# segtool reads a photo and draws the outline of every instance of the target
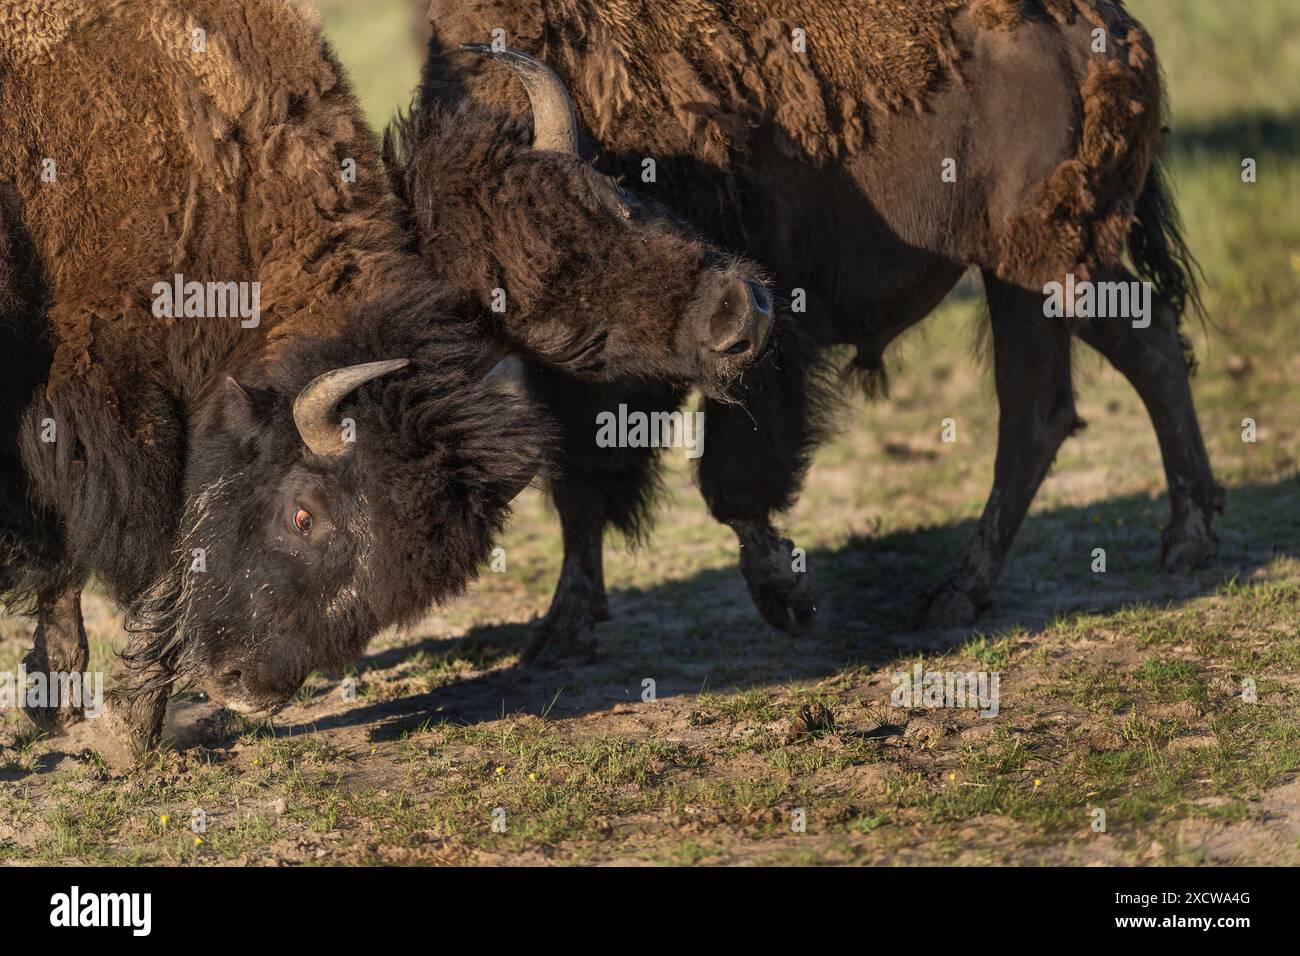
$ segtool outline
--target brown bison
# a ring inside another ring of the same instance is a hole
[[[708,440],[698,474],[713,516],[737,529],[744,575],[766,620],[795,627],[814,610],[771,519],[795,497],[819,428],[816,347],[846,343],[868,392],[884,391],[884,350],[897,336],[929,314],[969,267],[980,269],[989,310],[1000,423],[994,486],[974,534],[945,580],[925,596],[920,621],[932,625],[965,625],[994,600],[995,584],[1019,526],[1062,441],[1082,425],[1074,406],[1070,358],[1075,338],[1088,342],[1130,379],[1149,409],[1164,458],[1173,511],[1161,552],[1167,566],[1195,565],[1216,549],[1210,518],[1225,502],[1210,469],[1188,387],[1190,352],[1180,333],[1180,315],[1197,294],[1187,252],[1156,164],[1162,132],[1162,89],[1152,40],[1120,3],[1107,0],[775,0],[771,2],[602,0],[432,0],[433,33],[421,91],[424,106],[470,98],[513,117],[527,115],[520,91],[485,62],[456,48],[496,37],[551,64],[569,85],[605,168],[680,215],[720,245],[754,258],[771,272],[779,296],[772,360],[748,372],[739,390],[748,409],[707,401]],[[580,639],[608,614],[600,559],[603,528],[642,529],[655,482],[651,452],[626,450],[613,457],[593,444],[593,417],[614,403],[653,408],[675,407],[684,394],[669,384],[581,387],[550,369],[533,367],[532,387],[559,415],[565,452],[551,488],[563,522],[566,553],[561,582],[536,642]],[[1101,316],[1070,308],[1048,318],[1047,289],[1137,280],[1155,295],[1148,315]]]
[[[242,713],[267,714],[281,707],[311,670],[350,662],[380,628],[413,620],[461,589],[483,561],[517,491],[532,477],[546,439],[530,409],[491,373],[497,351],[483,347],[484,327],[530,320],[546,331],[537,353],[600,336],[584,355],[626,376],[642,366],[638,346],[678,380],[706,385],[735,376],[748,358],[729,349],[738,337],[757,355],[766,323],[766,294],[742,268],[691,237],[657,229],[642,238],[603,203],[604,184],[584,163],[555,151],[501,151],[493,117],[469,108],[442,117],[441,143],[458,138],[461,158],[492,157],[498,191],[459,224],[482,242],[512,229],[540,264],[529,279],[503,275],[504,318],[431,278],[381,172],[377,144],[320,33],[289,0],[57,0],[0,4],[0,324],[8,343],[0,364],[0,598],[39,619],[28,671],[76,673],[87,665],[79,592],[92,574],[127,608],[132,638],[115,672],[114,718],[138,746],[157,738],[169,690],[190,683]],[[695,302],[699,325],[672,343],[646,340],[638,315],[680,313],[683,301]],[[598,296],[600,315],[568,338],[545,308],[549,294],[569,317],[571,297]],[[636,245],[635,267],[660,276],[626,298],[625,256]],[[75,709],[51,706],[30,715],[49,727],[77,718]],[[441,175],[478,182],[480,169],[443,165]],[[564,228],[547,230],[548,209],[556,209]]]

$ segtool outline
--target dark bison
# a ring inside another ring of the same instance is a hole
[[[290,0],[107,0],[0,10],[0,322],[8,342],[0,366],[0,597],[39,619],[29,671],[70,673],[85,670],[87,652],[78,595],[92,573],[127,608],[132,639],[115,669],[114,720],[137,746],[156,739],[170,689],[193,683],[235,710],[262,715],[280,708],[311,670],[350,662],[380,628],[411,621],[461,589],[483,561],[517,491],[535,474],[545,436],[528,407],[492,371],[498,355],[481,344],[495,314],[430,277],[381,172],[377,144],[323,38]],[[501,281],[517,306],[502,321],[536,321],[553,344],[568,342],[546,311],[545,296],[597,295],[607,364],[630,375],[638,343],[685,381],[707,384],[738,373],[744,355],[714,355],[697,334],[672,344],[623,333],[631,315],[678,310],[684,298],[700,302],[701,325],[717,339],[746,335],[755,354],[762,343],[766,294],[735,264],[688,237],[655,230],[636,267],[661,274],[662,284],[625,299],[617,272],[635,235],[600,199],[601,181],[572,156],[515,150],[500,173],[502,190],[461,223],[476,238],[513,228],[537,259],[587,271],[536,271],[545,288]],[[455,126],[462,156],[496,155],[500,131],[468,108],[442,119]],[[77,718],[65,707],[31,714],[49,727]],[[475,182],[478,170],[446,166],[441,173]],[[543,227],[551,205],[564,215],[562,231]]]
[[[742,570],[766,620],[788,627],[811,615],[811,589],[801,588],[772,520],[796,495],[818,429],[815,345],[854,345],[852,365],[871,394],[885,390],[885,347],[934,308],[969,267],[979,267],[990,310],[994,370],[1001,414],[993,490],[974,534],[945,580],[926,595],[919,621],[931,626],[966,624],[993,601],[996,581],[1021,521],[1061,442],[1081,425],[1073,400],[1071,353],[1076,336],[1095,348],[1132,381],[1151,414],[1164,458],[1173,511],[1161,549],[1167,566],[1193,565],[1214,553],[1211,518],[1225,500],[1211,473],[1188,387],[1191,353],[1180,332],[1180,316],[1197,295],[1189,258],[1156,162],[1162,136],[1162,88],[1152,40],[1120,3],[1106,0],[920,0],[910,3],[842,0],[654,3],[637,0],[434,0],[429,11],[434,33],[421,87],[424,104],[472,99],[512,116],[527,114],[518,89],[480,59],[456,48],[497,36],[552,65],[569,85],[606,168],[668,207],[720,245],[752,257],[771,271],[779,302],[772,357],[748,372],[739,390],[749,409],[707,403],[708,438],[698,477],[711,512],[739,532]],[[553,370],[534,367],[531,387],[559,413],[565,452],[552,487],[567,548],[561,581],[539,638],[574,640],[607,615],[600,555],[603,528],[642,529],[656,473],[650,453],[609,454],[593,446],[593,416],[614,403],[674,408],[684,393],[667,385],[582,388]],[[1045,317],[1045,290],[1071,276],[1077,283],[1146,280],[1155,291],[1148,325],[1122,317]],[[658,163],[655,182],[640,176],[648,157]]]

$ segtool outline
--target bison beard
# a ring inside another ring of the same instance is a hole
[[[243,581],[241,591],[231,579],[196,569],[196,555],[207,554],[217,542],[230,536],[232,519],[237,520],[249,504],[237,477],[209,484],[190,500],[180,523],[181,529],[173,566],[127,608],[125,626],[130,638],[114,668],[111,701],[124,715],[134,748],[158,735],[168,696],[208,680],[221,658],[252,658],[267,650],[273,636],[270,626],[276,583]],[[363,649],[368,635],[377,630],[376,622],[358,599],[358,587],[342,586],[328,602],[326,615],[299,620],[294,642],[279,641],[273,650],[283,686],[296,689],[316,665],[351,661]],[[270,717],[284,706],[288,698],[282,694],[239,700],[222,699],[219,692],[213,698],[249,716]],[[241,605],[265,591],[267,613],[248,615]]]
[[[128,607],[124,626],[131,638],[120,656],[122,667],[117,674],[116,689],[128,697],[141,693],[167,691],[183,688],[198,676],[200,668],[208,656],[200,640],[205,631],[193,618],[195,592],[216,587],[228,590],[230,585],[211,575],[194,572],[196,550],[205,551],[208,540],[203,534],[203,523],[210,518],[213,508],[232,507],[237,511],[241,503],[227,493],[223,501],[221,491],[233,487],[229,481],[222,480],[204,489],[189,502],[180,521],[181,530],[172,566]]]
[[[114,666],[110,698],[111,709],[121,723],[113,731],[136,750],[143,749],[160,735],[168,697],[195,681],[205,655],[200,639],[202,633],[188,621],[191,604],[186,595],[200,582],[209,587],[209,577],[190,574],[194,559],[186,545],[193,542],[210,494],[207,488],[188,507],[180,524],[191,531],[182,535],[182,545],[176,553],[174,566],[128,606],[124,625],[130,637]]]

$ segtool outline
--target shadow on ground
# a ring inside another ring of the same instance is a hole
[[[288,737],[332,728],[371,725],[370,740],[389,740],[430,722],[475,723],[521,712],[574,718],[640,699],[645,677],[654,678],[657,698],[727,689],[731,691],[830,676],[847,667],[879,667],[902,657],[948,652],[979,636],[1019,629],[1035,635],[1060,616],[1113,611],[1130,605],[1173,607],[1264,571],[1278,557],[1300,555],[1300,479],[1293,477],[1272,483],[1241,486],[1230,491],[1228,512],[1220,522],[1221,553],[1209,567],[1187,575],[1164,574],[1158,567],[1158,520],[1142,521],[1143,516],[1164,514],[1165,499],[1134,496],[1035,513],[1026,523],[1001,590],[1000,603],[973,628],[925,632],[906,629],[919,591],[938,580],[973,526],[974,521],[852,541],[840,549],[811,552],[809,560],[825,596],[816,627],[797,637],[778,633],[761,623],[733,566],[644,589],[611,592],[614,621],[599,627],[600,651],[592,662],[547,664],[527,669],[507,664],[521,650],[529,628],[520,624],[480,627],[455,640],[430,638],[371,654],[361,664],[362,675],[387,669],[420,652],[442,661],[469,659],[482,674],[420,694],[369,703],[311,721],[276,726],[275,734]],[[1106,548],[1109,567],[1104,575],[1092,571],[1094,548]]]

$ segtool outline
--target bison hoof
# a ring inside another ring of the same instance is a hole
[[[779,582],[765,580],[756,584],[751,582],[749,588],[752,600],[764,620],[773,627],[787,633],[797,633],[811,626],[817,615],[818,597],[816,585],[807,572],[797,574],[791,573],[786,581]]]
[[[1189,571],[1205,564],[1213,558],[1217,551],[1218,539],[1211,529],[1208,516],[1193,508],[1190,514],[1170,525],[1162,535],[1161,564],[1167,571],[1178,572]]]
[[[945,584],[922,597],[920,610],[915,619],[915,625],[922,630],[937,630],[963,628],[973,625],[987,602],[981,602],[958,585]]]
[[[132,758],[140,757],[157,747],[161,739],[162,725],[166,710],[167,694],[158,692],[147,692],[134,697],[128,697],[111,692],[107,695],[101,721],[108,731],[107,749],[114,751],[115,756],[124,752]]]
[[[553,607],[545,617],[534,626],[521,656],[522,663],[527,667],[538,663],[581,662],[590,660],[595,656],[597,647],[593,614],[587,607],[571,610]]]
[[[43,732],[53,734],[62,734],[70,727],[84,719],[83,707],[68,705],[59,706],[31,707],[23,707],[23,712],[34,726]],[[26,673],[49,675],[52,671],[67,672],[80,672],[81,666],[65,668],[61,665],[52,669],[44,653],[34,649],[25,656],[23,664]]]
[[[787,633],[796,633],[809,627],[815,619],[819,601],[819,593],[813,574],[807,569],[796,571],[793,556],[794,545],[790,540],[773,537],[764,548],[749,546],[743,547],[740,556],[740,567],[752,599],[761,616],[770,626]]]

